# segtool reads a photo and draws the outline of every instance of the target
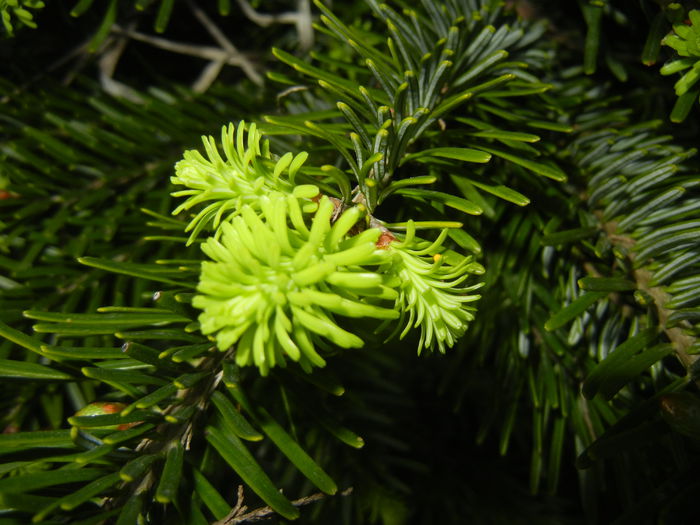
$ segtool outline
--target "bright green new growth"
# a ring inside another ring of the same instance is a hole
[[[680,57],[684,57],[666,64],[661,69],[661,75],[669,75],[689,69],[678,81],[675,85],[676,95],[681,96],[688,92],[697,82],[700,78],[700,10],[691,10],[689,14],[690,26],[683,23],[673,26],[674,33],[667,35],[661,43],[674,49]]]
[[[241,121],[237,131],[232,123],[222,128],[221,141],[225,159],[221,157],[213,137],[202,137],[207,157],[195,150],[185,151],[183,159],[176,164],[176,175],[170,178],[172,183],[185,186],[191,189],[174,192],[175,197],[189,196],[187,200],[175,209],[173,214],[177,214],[198,204],[211,201],[191,221],[185,231],[192,231],[187,244],[192,243],[199,233],[209,225],[215,230],[225,216],[228,220],[238,214],[245,204],[257,209],[260,197],[274,191],[293,193],[297,196],[310,198],[318,195],[318,188],[311,185],[292,186],[293,177],[309,155],[305,151],[294,156],[289,152],[273,163],[268,141],[261,142],[261,135],[254,123],[250,125],[246,142],[245,123]],[[289,180],[281,178],[285,173]]]
[[[236,361],[239,365],[256,364],[264,375],[274,365],[283,365],[286,357],[298,362],[306,369],[326,364],[315,348],[324,338],[343,348],[362,347],[363,340],[338,326],[333,315],[395,319],[400,314],[392,309],[370,304],[371,300],[395,299],[396,292],[384,286],[382,275],[363,269],[362,265],[376,265],[386,259],[387,253],[376,248],[379,229],[369,229],[348,239],[347,234],[362,216],[359,207],[349,208],[331,225],[334,206],[328,197],[322,197],[311,222],[311,227],[307,229],[297,198],[275,192],[260,198],[260,216],[247,204],[231,222],[221,223],[222,234],[220,241],[210,237],[202,249],[215,262],[203,262],[198,292],[202,293],[194,298],[193,305],[204,310],[199,319],[204,334],[216,333],[217,346],[224,351],[237,342]]]
[[[28,9],[40,9],[45,6],[44,2],[40,0],[0,0],[0,15],[5,30],[9,36],[13,36],[14,31],[13,22],[13,18],[22,25],[32,28],[36,28],[37,26],[33,18],[33,13]]]
[[[481,296],[468,293],[482,286],[482,282],[466,288],[458,286],[472,274],[484,274],[484,269],[480,264],[473,262],[471,256],[465,257],[452,251],[448,251],[441,245],[448,233],[445,229],[433,243],[416,239],[413,222],[409,221],[409,228],[403,242],[395,242],[391,244],[390,250],[393,255],[389,272],[395,276],[399,293],[396,303],[403,319],[408,316],[401,338],[405,336],[411,328],[420,326],[421,334],[418,346],[418,354],[425,347],[431,348],[437,345],[441,353],[445,353],[445,346],[451,347],[466,330],[468,323],[474,319],[473,313],[476,309],[465,304],[478,300]]]
[[[403,242],[376,223],[362,204],[349,207],[340,201],[320,194],[317,185],[294,185],[294,176],[308,155],[288,153],[273,163],[267,140],[263,142],[254,124],[250,125],[246,142],[243,122],[236,131],[232,124],[222,130],[223,159],[212,137],[203,138],[207,159],[197,151],[187,151],[170,181],[189,187],[172,195],[189,197],[174,213],[205,205],[187,225],[191,242],[207,227],[214,231],[201,247],[210,260],[202,263],[200,279],[193,305],[202,310],[199,319],[202,332],[215,338],[219,349],[225,352],[234,347],[237,365],[256,365],[265,376],[273,366],[284,366],[287,359],[298,362],[307,372],[313,366],[324,366],[326,362],[318,350],[328,348],[328,343],[344,348],[362,347],[366,341],[339,326],[335,316],[371,318],[387,322],[401,318],[394,332],[406,336],[413,327],[422,329],[417,351],[437,347],[441,353],[455,344],[473,318],[474,307],[467,305],[480,297],[469,293],[480,286],[459,287],[470,274],[483,274],[481,265],[442,246],[448,231],[443,231],[433,243],[416,237],[412,220]]]

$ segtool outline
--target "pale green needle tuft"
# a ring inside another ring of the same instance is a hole
[[[13,36],[15,28],[13,24],[32,28],[36,28],[37,24],[34,20],[34,14],[31,10],[41,10],[46,4],[40,0],[0,0],[0,18],[2,21],[2,27],[8,36]]]
[[[222,128],[221,139],[223,158],[213,137],[202,137],[207,157],[195,150],[189,150],[184,153],[184,158],[175,165],[176,175],[170,178],[173,184],[185,186],[190,189],[173,192],[174,197],[189,197],[173,211],[173,215],[206,203],[191,220],[186,229],[191,233],[187,244],[192,243],[205,227],[215,230],[221,222],[236,216],[244,205],[250,206],[257,211],[261,197],[273,191],[279,191],[307,199],[317,196],[320,190],[314,185],[293,186],[291,181],[308,156],[305,151],[295,155],[287,153],[274,162],[269,149],[268,140],[262,141],[262,137],[255,124],[250,124],[246,137],[245,122],[240,122],[237,129],[231,124]]]
[[[675,85],[676,95],[681,96],[691,90],[700,79],[700,10],[691,10],[688,15],[690,24],[680,23],[673,26],[673,31],[662,40],[662,44],[669,46],[675,50],[681,58],[665,64],[660,71],[663,76],[685,71]]]
[[[220,223],[221,235],[219,239],[210,237],[201,247],[212,260],[203,263],[197,295],[192,302],[194,306],[203,310],[199,317],[202,333],[215,335],[217,346],[224,351],[236,344],[235,360],[240,366],[255,364],[264,376],[272,366],[285,365],[286,358],[297,361],[307,370],[314,366],[323,366],[325,361],[317,347],[324,340],[344,348],[361,347],[364,340],[337,325],[335,316],[395,319],[400,315],[397,310],[379,305],[383,301],[388,307],[398,295],[384,285],[385,277],[362,266],[377,267],[389,258],[389,253],[375,246],[381,231],[372,228],[350,238],[347,233],[364,216],[360,208],[349,208],[332,224],[335,207],[328,197],[322,196],[308,228],[298,215],[299,201],[292,195],[272,192],[260,197],[258,206],[244,205],[232,221]]]
[[[220,351],[234,350],[237,365],[256,365],[264,376],[275,366],[284,366],[288,360],[297,361],[305,370],[324,365],[323,349],[362,347],[365,341],[339,324],[340,317],[366,318],[395,323],[395,332],[404,337],[412,328],[420,328],[419,354],[425,347],[443,352],[456,343],[474,317],[472,303],[481,296],[471,293],[481,285],[462,286],[471,275],[483,273],[481,265],[443,246],[448,234],[444,230],[433,243],[415,237],[415,224],[410,220],[403,240],[386,243],[385,238],[396,239],[387,229],[367,228],[374,221],[363,204],[352,206],[320,194],[317,184],[295,184],[295,177],[309,155],[287,153],[273,161],[268,142],[263,140],[255,125],[241,122],[236,129],[232,124],[222,129],[220,151],[213,137],[203,137],[205,155],[193,150],[185,153],[170,181],[188,188],[172,194],[177,197],[188,197],[173,213],[195,210],[186,230],[190,232],[189,245],[205,230],[208,237],[201,247],[210,260],[202,263],[200,279],[193,305],[203,311],[198,318],[202,332],[214,338]]]
[[[405,337],[412,327],[420,327],[421,333],[417,351],[419,355],[424,348],[437,348],[443,354],[447,347],[452,347],[474,318],[475,308],[469,304],[479,299],[479,295],[470,293],[484,284],[479,283],[466,287],[460,285],[471,276],[483,274],[484,270],[480,264],[473,262],[471,256],[465,257],[442,246],[447,234],[445,229],[433,243],[416,238],[414,224],[409,220],[406,238],[401,242],[392,242],[388,249],[392,255],[391,264],[387,272],[395,277],[395,282],[399,292],[396,304],[401,313],[401,322],[407,319],[400,337]]]

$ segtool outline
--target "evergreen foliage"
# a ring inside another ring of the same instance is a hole
[[[36,24],[34,20],[32,10],[40,9],[44,7],[44,3],[40,0],[2,0],[0,3],[0,16],[2,19],[4,31],[9,36],[14,35],[14,27],[13,23],[32,28],[37,28]]]
[[[235,16],[235,25],[278,59],[262,91],[247,79],[223,77],[201,94],[168,79],[115,98],[83,72],[68,87],[53,79],[1,78],[0,215],[0,377],[3,381],[0,483],[0,523],[232,524],[256,521],[319,523],[692,523],[700,431],[700,364],[700,193],[696,150],[698,9],[672,4],[579,1],[578,11],[543,2],[460,0],[366,3],[314,4],[316,44],[307,56],[290,48],[288,34],[255,36],[254,21],[285,18],[259,14],[248,3],[210,2],[207,13]],[[115,26],[143,10],[156,17],[156,31],[178,31],[175,1],[137,2],[128,14],[113,0],[89,36],[89,48],[104,58],[126,33]],[[627,43],[605,36],[607,23],[633,28],[640,37]],[[8,36],[19,3],[0,5]],[[93,4],[83,0],[70,7],[79,16]],[[306,2],[299,2],[294,20],[303,25]],[[674,90],[664,76],[682,72]],[[660,93],[658,108],[648,104],[649,93]],[[661,70],[643,68],[667,56]],[[205,154],[194,148],[201,134]],[[225,62],[212,57],[212,72]]]
[[[697,88],[693,89],[700,75],[700,70],[698,64],[698,57],[700,57],[699,39],[700,35],[700,10],[689,10],[687,23],[676,23],[673,27],[673,33],[666,36],[661,43],[674,49],[681,58],[665,64],[661,70],[661,74],[668,75],[675,73],[685,71],[679,80],[675,84],[675,91],[679,98],[677,105],[681,107],[692,104],[700,93]],[[690,72],[685,70],[690,68]]]

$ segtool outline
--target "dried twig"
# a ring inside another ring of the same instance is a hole
[[[312,23],[311,8],[309,0],[298,0],[298,19],[297,17],[296,27],[299,39],[299,45],[302,50],[306,50],[312,47],[314,40],[314,35]]]
[[[233,525],[248,522],[260,521],[268,518],[275,514],[275,511],[269,506],[259,508],[246,513],[247,508],[243,503],[243,487],[239,485],[237,495],[237,502],[226,517],[213,523],[212,525]],[[317,493],[298,499],[291,502],[293,506],[298,507],[304,506],[322,500],[328,496],[322,493]],[[349,496],[354,489],[351,487],[338,494],[341,496]]]
[[[86,53],[90,40],[77,46],[50,66],[47,70],[13,92],[0,98],[0,103],[5,103],[49,72],[76,58],[78,63],[65,77],[64,84],[69,85],[81,69],[95,56],[99,56],[99,77],[103,90],[113,95],[122,97],[138,103],[143,102],[137,92],[125,84],[114,79],[114,73],[129,39],[143,42],[158,48],[203,59],[209,61],[191,88],[196,92],[205,92],[218,76],[225,64],[239,67],[250,80],[257,85],[262,85],[264,80],[252,60],[242,52],[238,50],[222,31],[195,2],[190,1],[189,5],[195,16],[213,38],[221,47],[207,46],[178,42],[136,31],[134,22],[124,29],[115,23],[111,29],[112,35],[106,39],[95,53]],[[297,0],[297,10],[275,14],[260,13],[253,8],[247,0],[237,0],[242,13],[255,24],[265,27],[276,23],[296,25],[300,49],[309,49],[313,44],[313,33],[310,0]]]
[[[215,60],[209,62],[205,68],[202,71],[197,79],[192,85],[192,90],[196,93],[205,93],[207,90],[216,79],[226,62],[222,60]]]
[[[196,17],[209,33],[228,54],[230,56],[236,56],[240,61],[239,65],[249,79],[259,86],[263,84],[263,79],[260,74],[256,71],[254,66],[234,45],[224,34],[221,30],[206,14],[202,9],[197,6],[194,2],[190,1],[188,4]],[[210,64],[205,71],[213,66]],[[222,62],[220,59],[212,62]]]
[[[249,20],[262,27],[266,27],[272,24],[277,23],[296,24],[300,16],[299,12],[288,12],[277,14],[266,14],[257,12],[248,2],[247,0],[236,0],[243,13]]]
[[[241,52],[231,53],[218,47],[197,45],[193,44],[172,41],[161,37],[157,37],[131,30],[115,25],[112,29],[113,33],[124,35],[135,40],[140,41],[171,52],[193,56],[215,62],[221,62],[224,64],[239,66],[244,72],[249,73],[249,79],[259,85],[262,81],[262,77],[253,70],[250,62]],[[206,69],[202,75],[211,74]]]
[[[217,60],[224,59],[227,64],[235,65],[239,65],[239,57],[231,56],[223,50],[217,47],[210,46],[206,46],[177,42],[160,37],[156,37],[135,31],[123,28],[115,24],[112,28],[113,33],[124,35],[135,40],[144,42],[151,45],[171,52],[193,56],[209,60]]]
[[[100,83],[104,91],[116,97],[121,97],[136,103],[143,103],[143,98],[132,88],[125,84],[114,79],[113,76],[119,61],[128,43],[128,38],[121,36],[111,36],[105,44],[105,52],[101,54],[98,62]],[[131,22],[127,29],[134,30],[136,26],[136,22]]]
[[[309,0],[298,0],[298,10],[294,12],[287,12],[276,14],[271,14],[261,13],[257,11],[251,6],[247,0],[237,0],[238,5],[245,16],[254,23],[262,27],[266,27],[275,23],[290,24],[296,25],[299,38],[300,48],[307,49],[311,47],[313,43],[313,33],[311,11]]]

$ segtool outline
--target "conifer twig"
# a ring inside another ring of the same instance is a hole
[[[271,507],[267,506],[256,509],[246,513],[247,508],[243,503],[244,494],[243,493],[243,486],[239,484],[237,492],[237,502],[226,517],[213,523],[212,525],[233,525],[248,522],[254,522],[264,520],[277,513]],[[328,496],[321,492],[297,499],[291,502],[292,506],[299,507],[311,504],[326,498]],[[349,487],[338,495],[345,496],[351,495],[353,487]]]
[[[224,34],[218,26],[207,16],[205,12],[194,3],[190,1],[188,4],[195,16],[213,38],[227,52],[231,55],[240,57],[240,67],[252,82],[259,86],[263,84],[263,78],[255,69],[253,65],[234,45]],[[223,64],[223,60],[217,60],[213,63],[220,64],[219,70]]]
[[[311,12],[309,0],[298,0],[298,10],[276,14],[271,14],[261,13],[255,10],[247,0],[237,0],[238,5],[245,16],[254,23],[262,27],[267,27],[275,23],[290,24],[296,25],[301,49],[309,49],[313,43],[313,33]]]
[[[669,300],[669,296],[662,287],[649,285],[654,275],[648,270],[642,268],[634,270],[633,275],[639,289],[647,294],[653,299],[660,326],[674,347],[675,353],[685,369],[689,370],[699,357],[688,352],[689,348],[695,343],[695,338],[687,334],[679,327],[666,327],[670,313],[665,305]],[[635,240],[627,236],[614,233],[618,224],[614,222],[603,223],[603,229],[611,242],[615,245],[623,246],[628,249],[636,244]],[[630,254],[629,258],[634,262],[634,257]]]
[[[125,29],[115,24],[112,29],[113,32],[127,36],[135,40],[140,41],[161,49],[175,53],[188,55],[212,61],[221,61],[226,64],[240,67],[247,73],[246,69],[243,68],[243,64],[251,64],[242,52],[233,53],[218,47],[192,44],[174,41],[167,39],[146,34],[136,31]],[[252,77],[251,81],[256,82]]]
[[[104,91],[114,96],[122,97],[136,103],[140,104],[144,103],[142,97],[132,88],[125,84],[114,79],[113,76],[119,61],[129,41],[125,36],[117,37],[111,36],[105,43],[105,52],[102,53],[98,61],[100,83]],[[131,30],[135,29],[135,22],[131,22],[127,28]]]
[[[247,0],[237,0],[238,5],[245,16],[254,23],[262,27],[266,27],[275,23],[296,24],[301,15],[297,12],[292,11],[276,14],[259,13],[253,8]]]

